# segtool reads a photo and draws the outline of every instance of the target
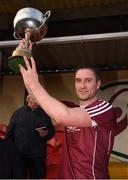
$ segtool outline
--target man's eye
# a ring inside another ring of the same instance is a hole
[[[87,79],[87,82],[91,82],[93,80],[91,79]]]
[[[81,81],[81,79],[77,79],[74,81],[79,82]]]

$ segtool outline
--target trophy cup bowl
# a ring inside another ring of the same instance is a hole
[[[50,17],[51,11],[48,11],[44,14],[40,11],[34,8],[27,7],[27,8],[20,9],[17,13],[14,19],[13,25],[14,27],[14,35],[15,39],[25,39],[25,46],[24,48],[20,48],[18,47],[13,51],[12,56],[8,58],[8,64],[9,68],[15,72],[15,73],[19,73],[20,72],[19,68],[19,64],[22,64],[25,68],[25,63],[23,57],[24,56],[28,57],[29,59],[32,55],[32,53],[29,49],[29,40],[31,40],[31,42],[37,42],[41,40],[46,35],[48,28],[49,27],[45,24],[49,17]]]

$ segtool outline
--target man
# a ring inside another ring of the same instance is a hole
[[[10,120],[10,122],[8,126],[8,131],[6,137],[6,138],[11,139],[13,140],[17,147],[19,152],[20,152],[22,161],[23,161],[24,171],[23,177],[20,177],[25,179],[29,176],[30,179],[41,179],[46,178],[46,170],[45,163],[46,159],[47,141],[48,140],[54,136],[55,131],[51,121],[49,117],[39,106],[36,102],[35,99],[28,95],[26,99],[27,104],[24,106],[16,110],[13,114]]]
[[[78,179],[109,179],[108,166],[109,158],[112,150],[114,139],[116,119],[113,107],[107,102],[102,100],[98,100],[97,95],[97,90],[99,89],[101,82],[95,70],[89,67],[81,68],[76,71],[75,78],[75,82],[76,92],[79,98],[79,107],[73,107],[75,108],[68,107],[53,97],[48,94],[48,93],[40,83],[37,73],[34,59],[32,57],[29,61],[25,56],[24,58],[26,65],[26,69],[21,65],[19,65],[21,73],[23,77],[24,83],[28,91],[37,101],[40,105],[56,124],[60,124],[66,127],[65,132],[65,139],[62,157],[62,161],[61,170],[59,178]]]

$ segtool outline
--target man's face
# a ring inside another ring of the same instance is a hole
[[[97,88],[98,90],[99,88],[101,83],[100,81],[96,81],[96,78],[94,72],[90,69],[80,69],[76,72],[75,79],[75,83],[76,93],[78,96],[80,100],[84,101],[94,99],[92,98],[96,97]]]

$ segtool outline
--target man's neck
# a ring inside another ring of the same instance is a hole
[[[91,104],[97,100],[97,97],[95,97],[93,98],[88,100],[84,100],[83,102],[81,99],[79,103],[80,107],[85,107]]]

